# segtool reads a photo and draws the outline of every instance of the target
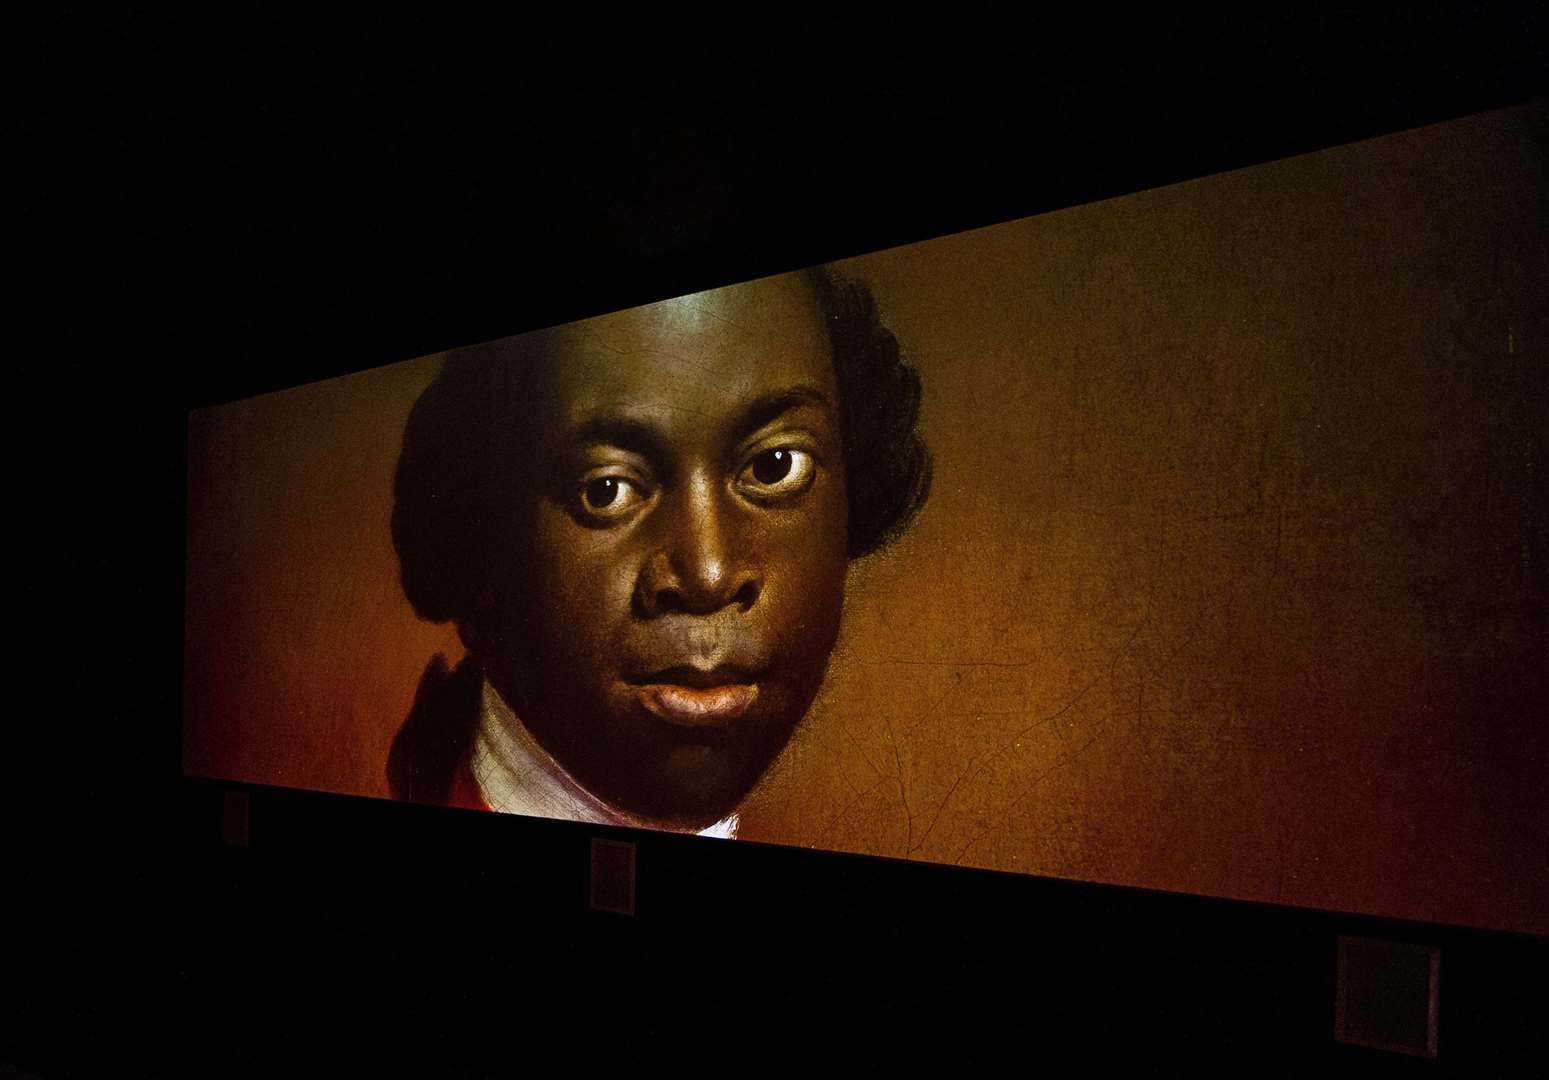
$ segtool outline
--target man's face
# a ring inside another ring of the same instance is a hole
[[[555,332],[540,396],[531,403],[532,435],[506,547],[496,553],[477,645],[491,680],[544,747],[585,786],[613,805],[666,825],[698,826],[732,810],[783,748],[819,688],[839,627],[847,559],[847,507],[834,370],[816,301],[801,278],[787,277],[723,289],[607,316]]]

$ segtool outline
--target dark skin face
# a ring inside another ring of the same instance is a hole
[[[507,548],[491,569],[475,640],[489,678],[545,749],[590,791],[645,823],[672,828],[701,828],[733,810],[786,744],[821,684],[839,628],[847,560],[847,510],[836,385],[829,345],[815,300],[801,278],[787,277],[742,285],[627,311],[553,332]]]

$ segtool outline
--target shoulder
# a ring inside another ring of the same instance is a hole
[[[478,720],[482,671],[470,656],[449,671],[444,655],[435,655],[422,675],[410,713],[394,738],[385,770],[393,799],[445,805],[452,790],[454,778],[470,744]]]

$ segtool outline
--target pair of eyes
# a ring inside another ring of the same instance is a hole
[[[776,503],[800,494],[810,487],[816,472],[816,462],[811,452],[787,447],[762,450],[750,458],[734,478],[734,486],[743,495],[758,503]],[[632,476],[609,470],[583,479],[579,493],[580,506],[584,513],[596,519],[610,521],[627,515],[646,500],[651,493],[646,484]]]

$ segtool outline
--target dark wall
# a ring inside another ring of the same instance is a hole
[[[1476,112],[1549,94],[1545,15],[1526,4],[1411,10],[1402,24],[1355,16],[1220,20],[1046,13],[969,29],[924,18],[828,16],[794,25],[723,15],[676,27],[645,13],[488,26],[350,15],[120,16],[18,34],[25,57],[15,211],[26,230],[13,306],[22,322],[11,405],[13,530],[27,538],[10,591],[19,616],[6,759],[11,893],[19,902],[4,980],[0,1056],[43,1076],[361,1071],[506,1074],[545,1055],[731,1068],[839,1049],[863,1064],[908,1064],[929,1053],[1041,1063],[1133,1057],[1165,1074],[1196,1058],[1251,1063],[1258,1073],[1412,1073],[1425,1065],[1331,1042],[1334,935],[1355,932],[1443,946],[1442,1072],[1528,1076],[1543,1061],[1543,940],[756,847],[641,837],[641,911],[633,921],[583,911],[587,829],[269,791],[255,797],[252,850],[221,848],[218,791],[179,779],[184,423],[189,408],[706,287]]]

